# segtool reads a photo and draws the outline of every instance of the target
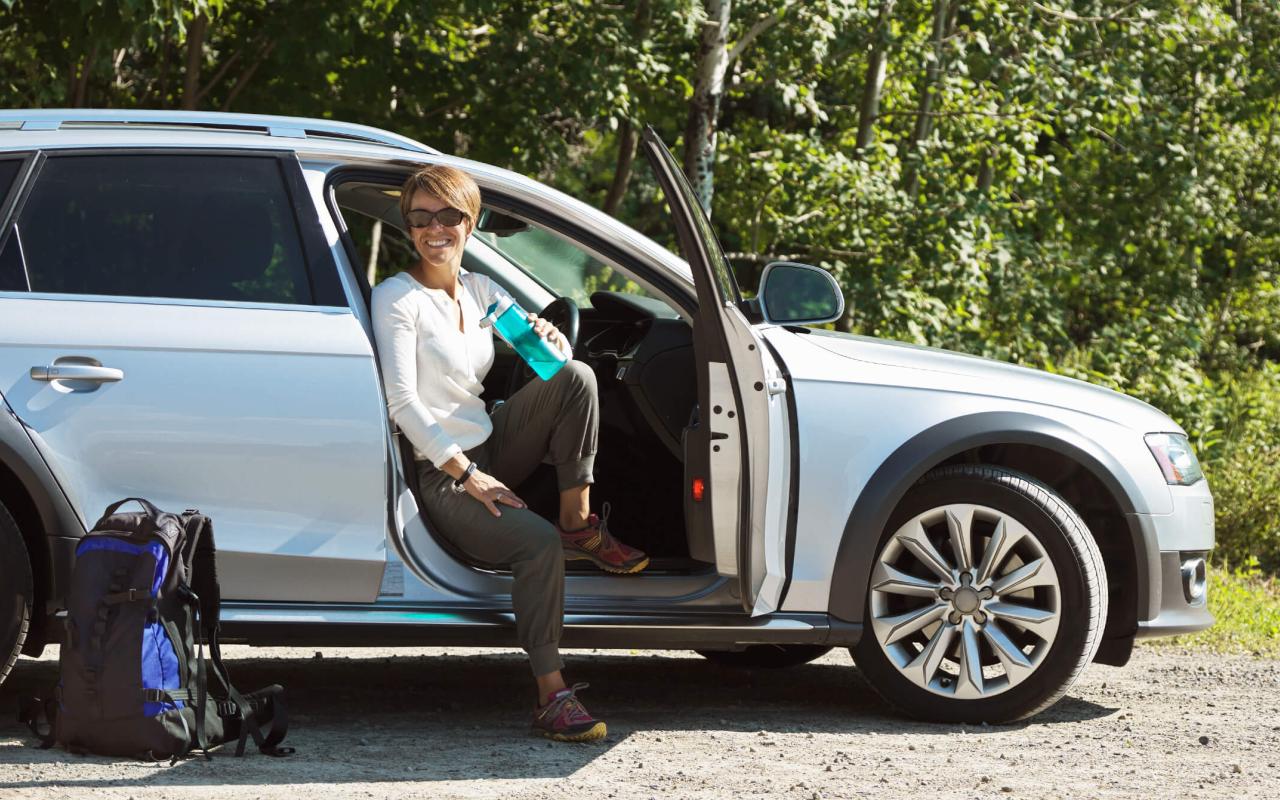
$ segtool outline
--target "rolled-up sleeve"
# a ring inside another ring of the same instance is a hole
[[[419,397],[417,375],[417,349],[419,332],[416,311],[407,294],[374,290],[372,301],[373,324],[390,417],[420,453],[438,468],[463,450],[447,433]]]

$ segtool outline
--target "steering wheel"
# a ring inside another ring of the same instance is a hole
[[[577,350],[580,324],[580,315],[578,305],[569,296],[562,296],[553,301],[540,311],[538,316],[552,323],[567,339],[571,348]],[[517,363],[511,371],[511,376],[506,397],[509,398],[526,383],[534,377],[534,371],[517,355]]]

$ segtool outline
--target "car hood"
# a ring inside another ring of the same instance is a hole
[[[1182,432],[1182,428],[1166,415],[1147,403],[1115,391],[1071,378],[988,359],[940,349],[830,331],[809,329],[807,333],[797,335],[818,350],[842,359],[911,371],[918,375],[902,378],[903,385],[926,385],[933,390],[975,393],[1056,407],[1100,417],[1141,432]],[[812,376],[825,380],[859,382],[858,373],[829,364]],[[920,372],[930,373],[929,377],[919,377]]]

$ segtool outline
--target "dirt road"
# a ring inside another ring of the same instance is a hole
[[[783,671],[750,673],[717,667],[690,653],[570,652],[568,677],[593,683],[583,698],[610,726],[609,739],[598,745],[556,745],[526,736],[531,693],[524,658],[517,652],[449,649],[314,651],[228,647],[230,673],[243,688],[278,682],[287,684],[293,713],[289,740],[300,752],[287,759],[217,753],[211,763],[194,758],[172,767],[36,750],[13,719],[14,697],[46,686],[56,678],[56,656],[21,662],[0,693],[0,798],[306,798],[617,798],[682,797],[893,798],[1280,797],[1280,662],[1142,647],[1126,668],[1092,667],[1068,697],[1030,723],[1004,727],[936,725],[906,721],[889,710],[859,676],[846,651],[834,651],[814,664]]]

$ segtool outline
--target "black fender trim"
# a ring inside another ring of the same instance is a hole
[[[1159,596],[1158,545],[1149,526],[1140,525],[1132,494],[1138,490],[1125,487],[1125,471],[1104,448],[1063,423],[1019,412],[985,412],[952,419],[922,431],[900,446],[881,464],[858,497],[842,534],[832,578],[828,607],[831,618],[862,624],[870,573],[878,544],[889,516],[910,487],[935,466],[957,454],[983,445],[1020,444],[1044,447],[1076,461],[1098,478],[1118,503],[1127,521],[1133,545],[1137,579],[1138,619],[1146,619],[1152,588]]]
[[[38,518],[39,530],[30,530],[30,523],[23,531],[31,560],[38,593],[37,601],[49,609],[61,607],[71,566],[64,556],[73,548],[56,545],[68,539],[74,541],[85,535],[86,529],[21,423],[4,400],[0,396],[0,476],[11,474],[17,481],[17,490],[25,494]],[[32,624],[38,624],[40,608]]]

